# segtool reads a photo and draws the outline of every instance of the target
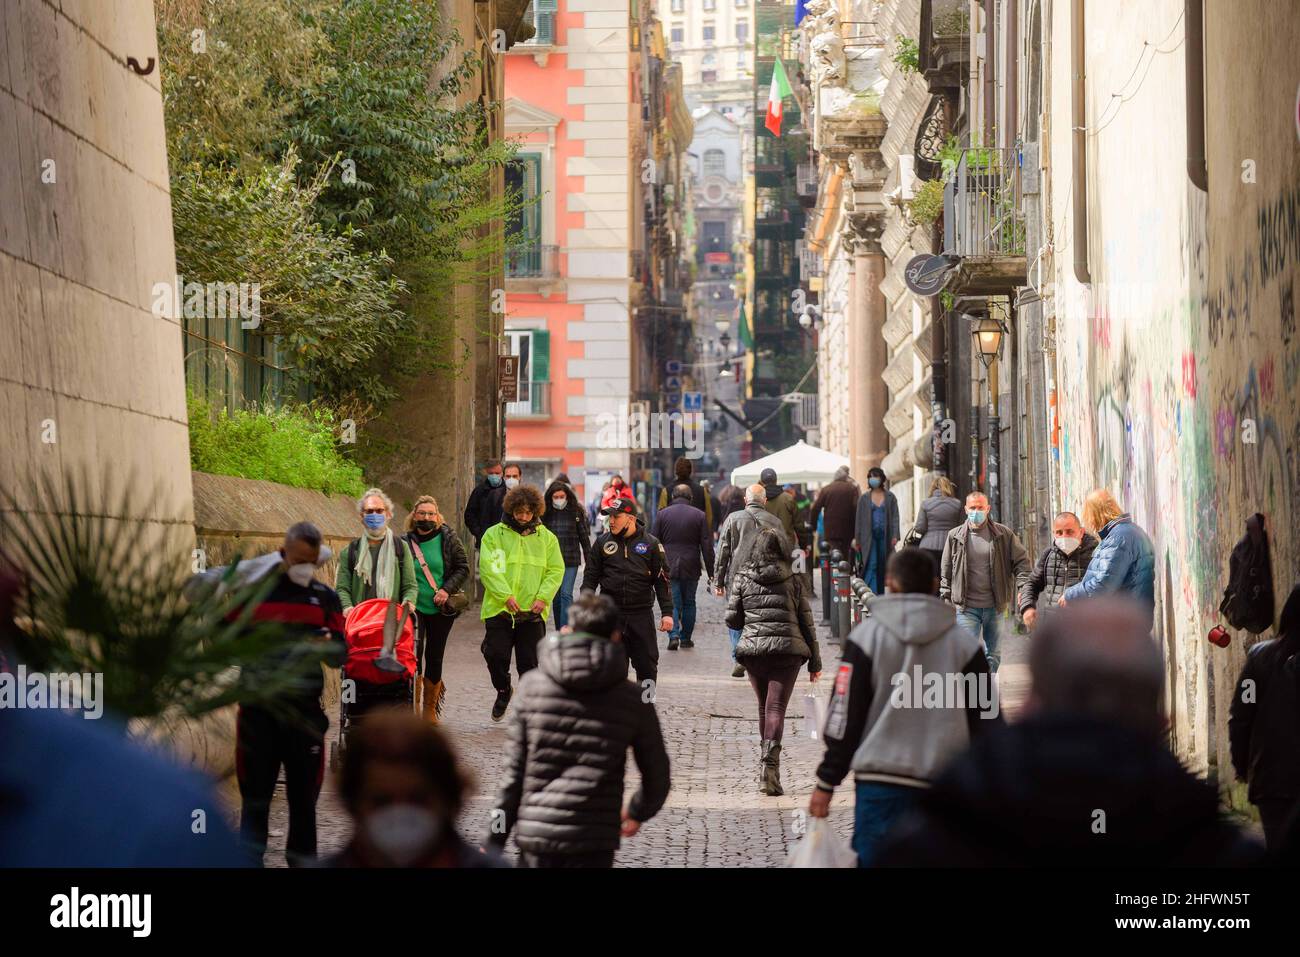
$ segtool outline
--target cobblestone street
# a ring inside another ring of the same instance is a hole
[[[623,842],[615,866],[696,867],[780,867],[798,837],[823,746],[804,731],[804,694],[813,689],[819,697],[827,695],[840,651],[825,627],[820,628],[825,676],[814,687],[803,673],[787,717],[781,772],[785,795],[775,798],[762,795],[757,788],[759,744],[756,701],[746,679],[732,678],[723,602],[700,585],[695,649],[669,652],[661,634],[660,675],[656,702],[672,768],[672,789],[665,807],[634,837]],[[473,607],[454,626],[443,669],[449,689],[443,724],[475,779],[475,790],[460,820],[461,834],[475,843],[486,830],[498,780],[507,722],[493,723],[489,715],[493,694],[479,647],[483,628]],[[328,772],[318,807],[319,854],[327,856],[345,845],[351,828]],[[1012,715],[1024,693],[1024,639],[1008,634],[1003,638],[1002,693],[1005,710]],[[280,783],[272,813],[271,848],[266,855],[266,866],[282,867],[287,811]],[[836,792],[830,822],[847,841],[853,826],[852,781],[848,779]],[[628,792],[636,786],[635,764],[629,754]],[[507,850],[512,861],[517,854],[512,838]],[[331,714],[331,741],[337,729],[336,716]],[[813,608],[819,616],[820,598]]]

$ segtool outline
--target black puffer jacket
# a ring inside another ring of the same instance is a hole
[[[1292,591],[1283,611],[1277,638],[1258,642],[1250,648],[1231,702],[1228,726],[1232,762],[1238,778],[1248,782],[1248,797],[1253,802],[1269,799],[1297,799],[1300,795],[1300,655],[1300,585]]]
[[[1067,555],[1053,544],[1040,555],[1033,572],[1020,588],[1018,599],[1018,611],[1022,616],[1029,608],[1036,608],[1040,613],[1055,608],[1066,589],[1082,580],[1098,542],[1097,537],[1085,531],[1080,544],[1071,555]]]
[[[793,654],[807,659],[810,673],[821,672],[822,665],[815,627],[802,576],[793,573],[790,563],[784,559],[779,535],[765,530],[760,533],[751,559],[739,572],[730,590],[726,619],[728,627],[743,631],[736,649],[736,659],[779,654]]]
[[[641,786],[628,803],[629,816],[638,821],[648,820],[660,810],[670,790],[669,763],[654,705],[643,700],[641,687],[626,679],[628,661],[623,645],[600,637],[578,633],[548,636],[538,647],[539,667],[523,675],[514,699],[501,786],[495,806],[505,812],[504,829],[496,827],[486,840],[500,846],[513,828],[519,849],[532,854],[576,854],[612,850],[619,846],[626,753],[631,746],[641,777]]]

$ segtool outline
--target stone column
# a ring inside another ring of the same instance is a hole
[[[853,293],[849,316],[850,412],[850,463],[853,475],[862,483],[869,468],[880,465],[889,450],[889,439],[883,419],[888,409],[888,390],[882,376],[888,362],[888,348],[883,336],[887,305],[880,286],[885,274],[885,259],[879,240],[884,227],[883,213],[855,213],[850,218],[845,240],[853,255]]]

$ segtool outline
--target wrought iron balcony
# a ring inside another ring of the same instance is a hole
[[[551,414],[551,383],[539,381],[519,381],[519,401],[505,404],[505,414],[507,418],[548,418]]]
[[[508,279],[546,279],[558,277],[558,246],[529,242],[509,246],[506,251],[505,260],[505,274]]]
[[[1021,149],[972,148],[964,150],[949,182],[945,206],[946,249],[962,258],[961,288],[970,293],[1002,294],[1025,282],[1026,233],[1021,190]]]

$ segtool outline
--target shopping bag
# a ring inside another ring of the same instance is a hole
[[[857,866],[857,856],[855,851],[835,834],[826,818],[809,817],[805,836],[788,855],[787,866],[794,868],[848,868]]]
[[[820,740],[825,724],[825,701],[817,695],[809,693],[804,695],[803,702],[804,707],[803,724],[804,734],[815,740]]]

